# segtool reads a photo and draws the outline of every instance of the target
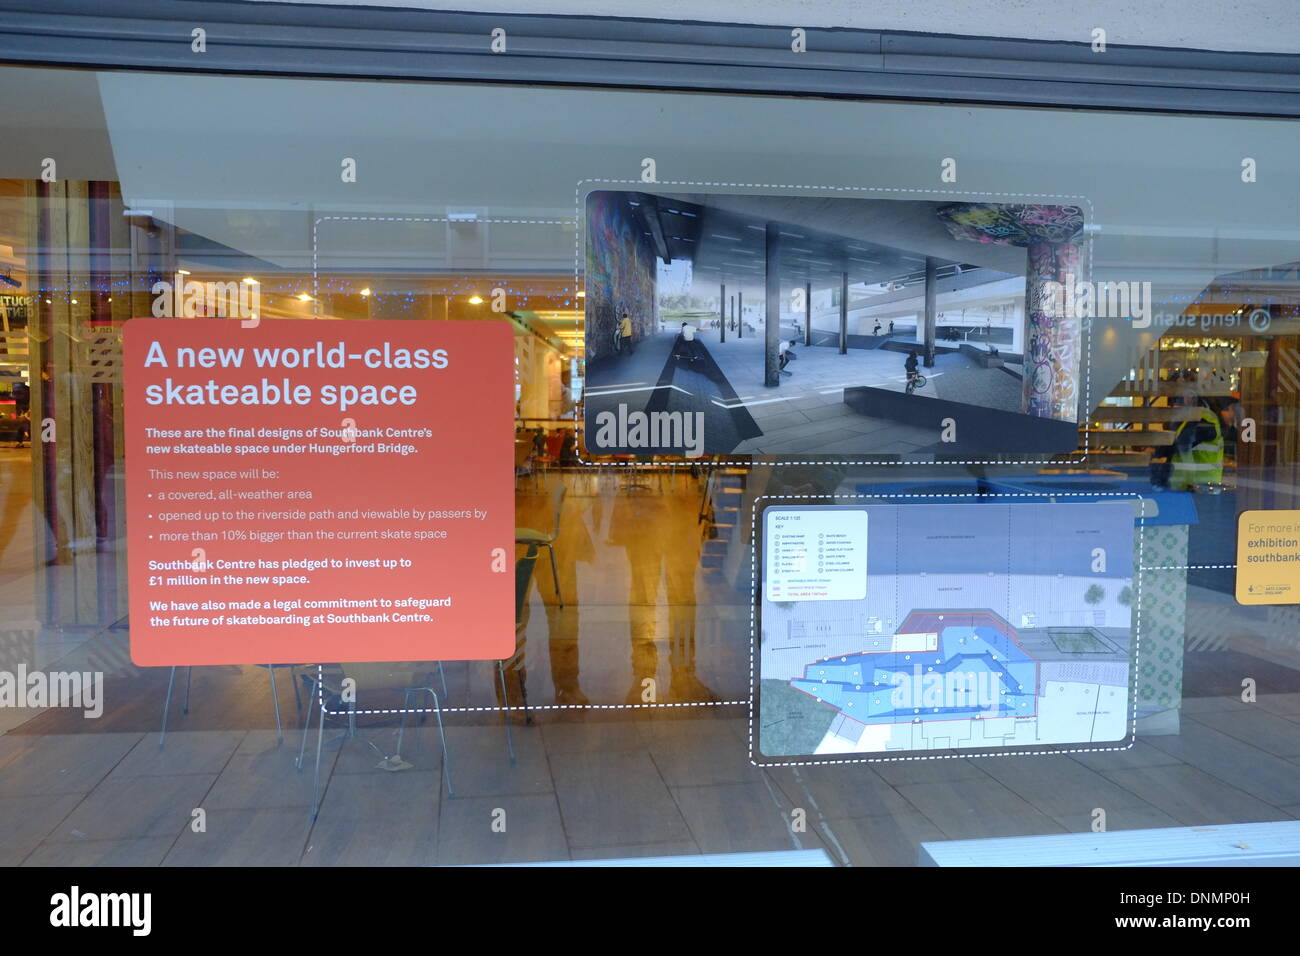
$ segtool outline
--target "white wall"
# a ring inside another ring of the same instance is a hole
[[[1300,53],[1296,0],[1087,0],[920,0],[465,0],[288,0],[349,6],[376,6],[528,14],[553,14],[818,27],[837,27],[1088,42],[1094,27],[1105,28],[1110,43],[1238,51]]]

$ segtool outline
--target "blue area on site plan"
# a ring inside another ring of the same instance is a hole
[[[838,709],[843,715],[867,724],[890,723],[969,718],[1023,717],[1034,716],[1038,663],[1020,646],[1013,628],[997,614],[987,610],[914,612],[899,629],[900,634],[937,633],[937,649],[854,653],[807,664],[803,677],[792,680],[790,685]]]

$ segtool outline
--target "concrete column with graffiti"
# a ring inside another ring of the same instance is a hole
[[[1077,421],[1082,357],[1082,328],[1080,318],[1066,314],[1060,297],[1052,291],[1080,277],[1082,214],[1080,207],[1031,204],[957,203],[941,207],[937,213],[954,238],[1027,248],[1026,317],[1021,411],[1032,416],[1065,421]]]

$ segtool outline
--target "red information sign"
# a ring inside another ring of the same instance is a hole
[[[506,322],[465,322],[264,320],[246,329],[237,319],[135,319],[126,323],[124,344],[131,655],[141,666],[498,659],[514,651],[513,332]]]

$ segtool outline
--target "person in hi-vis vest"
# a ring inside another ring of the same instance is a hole
[[[1194,407],[1200,412],[1197,418],[1183,422],[1177,431],[1170,461],[1169,487],[1173,490],[1191,490],[1196,486],[1222,483],[1224,466],[1224,438],[1219,416],[1195,396],[1184,397],[1184,404]]]

